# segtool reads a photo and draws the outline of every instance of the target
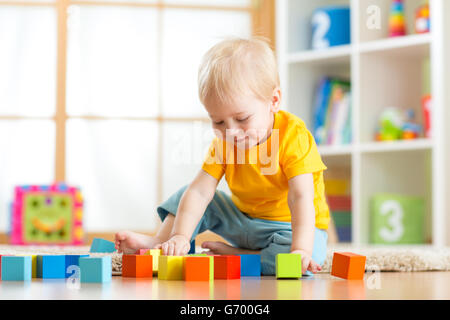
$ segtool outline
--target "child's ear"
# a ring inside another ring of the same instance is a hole
[[[275,88],[272,95],[271,104],[271,111],[274,113],[278,112],[280,110],[281,100],[281,90],[278,86],[277,88]]]

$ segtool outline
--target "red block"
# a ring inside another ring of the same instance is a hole
[[[214,256],[214,279],[240,279],[241,265],[240,256],[233,256],[229,255],[227,256]]]
[[[335,211],[351,211],[352,207],[352,200],[351,196],[339,196],[327,195],[327,200],[330,210]]]

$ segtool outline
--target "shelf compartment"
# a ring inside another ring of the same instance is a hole
[[[361,152],[365,153],[388,152],[400,152],[410,150],[425,150],[433,148],[433,141],[425,138],[420,138],[422,139],[406,140],[387,141],[379,142],[374,142],[361,144],[358,148]]]
[[[352,50],[352,45],[343,45],[341,46],[337,46],[326,49],[320,50],[308,50],[289,54],[287,58],[288,63],[294,64],[295,63],[319,64],[326,63],[334,64],[337,63],[348,63]]]
[[[361,169],[361,182],[360,224],[358,229],[360,233],[360,238],[362,243],[369,243],[370,227],[370,202],[373,195],[382,193],[408,195],[409,196],[418,196],[424,199],[425,203],[425,217],[424,226],[426,243],[431,243],[432,207],[432,169],[431,160],[432,150],[409,150],[401,152],[391,152],[362,154]]]

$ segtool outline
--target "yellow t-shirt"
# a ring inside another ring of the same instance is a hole
[[[203,170],[218,180],[224,175],[232,194],[231,199],[239,210],[254,218],[288,222],[292,221],[287,199],[289,187],[288,180],[295,176],[312,172],[314,181],[314,203],[316,214],[316,228],[327,229],[330,218],[329,208],[326,201],[323,177],[323,170],[327,169],[322,161],[313,137],[302,120],[296,116],[286,111],[280,111],[275,114],[274,119],[273,131],[268,139],[262,143],[247,150],[238,149],[233,144],[218,138],[213,139],[202,167]]]

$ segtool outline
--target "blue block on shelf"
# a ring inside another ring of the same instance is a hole
[[[323,49],[334,46],[349,44],[350,42],[350,8],[347,6],[328,6],[316,9],[313,13],[311,21],[312,29],[312,41],[311,45],[312,49]]]
[[[37,278],[50,279],[58,279],[65,278],[66,274],[66,260],[65,255],[38,255],[36,259],[36,274]]]
[[[112,277],[112,260],[111,256],[105,256],[103,257],[82,257],[79,259],[80,271],[80,278],[82,283],[99,283],[110,282]]]
[[[241,259],[241,276],[261,276],[261,256],[258,254],[242,254],[244,255],[240,255]]]
[[[65,266],[65,276],[66,278],[70,277],[73,273],[73,272],[74,271],[69,269],[70,272],[68,272],[68,267],[74,265],[79,267],[79,261],[80,257],[89,257],[89,255],[66,255],[65,258],[66,263]]]
[[[32,279],[32,261],[31,256],[1,256],[1,281],[27,281]]]
[[[91,253],[111,253],[115,252],[115,245],[113,242],[99,238],[94,238],[91,245],[90,250]]]
[[[338,227],[337,226],[336,231],[338,238],[339,242],[351,242],[351,226],[347,226],[349,227]]]

